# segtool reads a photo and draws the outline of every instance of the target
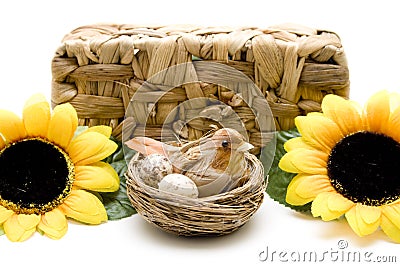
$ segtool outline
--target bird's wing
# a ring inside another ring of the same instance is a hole
[[[228,175],[223,174],[218,176],[218,178],[206,184],[198,186],[199,193],[199,197],[204,197],[218,194],[222,192],[229,191],[227,190],[226,190],[231,182],[231,180]]]
[[[188,176],[198,185],[209,183],[215,179],[215,173],[210,172],[210,169],[212,169],[212,163],[215,157],[215,150],[206,149],[202,144],[196,146],[192,146],[183,153],[180,151],[182,153],[175,153],[169,158],[171,162],[174,166],[180,170],[180,172]]]

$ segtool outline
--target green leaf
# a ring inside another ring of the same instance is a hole
[[[112,166],[118,174],[120,178],[120,186],[119,190],[115,192],[105,193],[99,193],[100,198],[105,206],[109,220],[117,220],[128,217],[136,213],[136,211],[131,204],[127,194],[126,179],[124,174],[127,170],[127,163],[132,157],[135,152],[129,149],[119,141],[112,140],[118,144],[118,149],[110,156],[104,160]]]
[[[311,204],[309,203],[303,206],[294,206],[289,204],[285,201],[287,190],[289,184],[296,174],[288,173],[284,171],[278,167],[279,162],[282,157],[286,152],[284,149],[284,143],[290,139],[296,137],[300,136],[300,135],[296,128],[291,130],[278,132],[277,136],[275,154],[272,164],[268,174],[268,183],[266,191],[271,198],[283,205],[297,211],[302,212],[310,212],[311,208]],[[270,149],[264,149],[259,159],[263,162],[271,158],[271,156],[268,151],[274,151]]]
[[[201,61],[202,59],[193,55],[192,56],[192,61]]]

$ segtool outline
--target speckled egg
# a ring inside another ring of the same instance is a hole
[[[139,161],[137,165],[138,171],[139,176],[140,176],[144,183],[155,188],[158,188],[158,183],[167,175],[172,173],[173,169],[172,165],[166,157],[162,155],[152,154],[147,156],[143,159]]]
[[[160,181],[159,185],[159,189],[163,191],[192,198],[198,198],[199,193],[196,185],[190,178],[186,176],[181,174],[174,173],[166,176]]]

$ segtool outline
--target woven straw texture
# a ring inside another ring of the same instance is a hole
[[[338,35],[329,31],[319,30],[297,25],[283,25],[266,28],[201,27],[188,25],[166,26],[120,25],[91,25],[78,28],[65,36],[52,61],[52,106],[69,102],[77,109],[80,125],[94,125],[103,124],[113,126],[113,136],[121,139],[124,119],[124,127],[128,125],[135,136],[144,135],[158,139],[162,130],[169,129],[172,135],[178,135],[185,139],[192,140],[200,138],[219,117],[191,118],[201,111],[201,107],[179,110],[176,116],[181,116],[183,121],[190,122],[183,126],[168,125],[167,117],[180,103],[201,97],[218,100],[227,105],[241,118],[250,138],[250,142],[256,147],[262,146],[259,140],[260,128],[255,115],[246,103],[254,102],[245,87],[239,95],[222,86],[203,82],[185,84],[165,93],[161,87],[168,83],[168,78],[157,79],[157,83],[147,85],[146,93],[163,95],[157,103],[146,102],[146,94],[138,98],[142,102],[134,106],[133,116],[124,117],[132,97],[144,83],[156,74],[172,66],[183,63],[221,63],[239,70],[255,83],[268,103],[273,115],[273,120],[277,130],[283,130],[293,128],[295,116],[321,110],[320,104],[324,95],[331,93],[346,97],[349,93],[349,77],[346,58]],[[200,80],[208,75],[212,75],[207,68],[195,67],[195,72],[191,74]],[[150,117],[142,114],[150,109]],[[207,103],[203,103],[203,108],[207,107]]]
[[[198,199],[194,199],[180,196],[158,190],[143,183],[138,175],[138,171],[134,163],[140,156],[140,154],[136,154],[130,164],[126,174],[127,180],[127,193],[132,204],[141,216],[147,221],[165,231],[183,236],[216,236],[228,234],[238,229],[246,223],[258,209],[262,203],[266,186],[266,182],[262,164],[253,154],[245,153],[248,162],[250,171],[246,176],[242,178],[245,181],[243,185],[228,192]]]

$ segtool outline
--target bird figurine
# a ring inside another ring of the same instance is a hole
[[[204,197],[217,194],[231,190],[239,185],[241,179],[248,170],[245,157],[245,153],[254,147],[250,143],[246,142],[244,137],[236,130],[229,128],[223,128],[214,131],[197,140],[186,143],[180,147],[171,145],[146,137],[136,137],[127,141],[125,144],[130,148],[146,156],[153,154],[158,154],[166,156],[174,167],[174,172],[183,174],[192,179],[198,188],[199,192],[199,197]]]

